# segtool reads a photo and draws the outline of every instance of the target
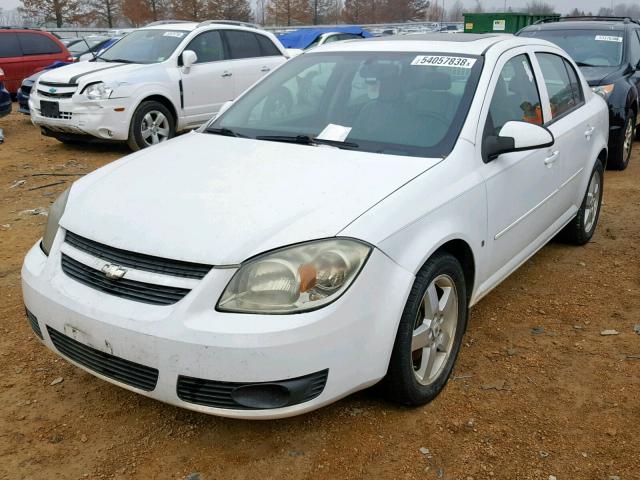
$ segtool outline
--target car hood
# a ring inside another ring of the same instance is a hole
[[[611,83],[620,76],[621,68],[619,67],[581,67],[581,70],[587,82],[591,86],[596,86]]]
[[[84,61],[71,64],[45,72],[40,79],[45,82],[64,83],[72,83],[85,84],[97,81],[101,81],[106,82],[123,78],[124,76],[148,66],[144,64],[132,64],[109,62],[102,62]]]
[[[303,241],[334,236],[365,211],[441,160],[376,154],[318,147],[234,138],[202,133],[190,133],[164,144],[146,149],[100,169],[77,182],[71,192],[61,225],[74,233],[114,247],[167,258],[218,265],[237,264],[254,255],[278,247]]]

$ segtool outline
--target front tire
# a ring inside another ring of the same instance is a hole
[[[615,170],[623,170],[627,168],[631,156],[635,134],[635,128],[636,118],[632,111],[628,111],[621,136],[611,148],[611,154],[608,163],[608,167]]]
[[[159,102],[155,101],[144,101],[138,107],[133,115],[129,130],[128,144],[131,149],[135,151],[166,141],[175,136],[175,120],[169,109]]]
[[[596,161],[582,204],[577,214],[571,222],[565,226],[561,233],[561,239],[573,245],[583,245],[589,242],[595,232],[601,208],[603,191],[604,171],[601,161]]]
[[[422,405],[434,399],[443,389],[450,375],[459,351],[466,326],[468,313],[466,288],[463,270],[458,260],[450,254],[442,252],[431,257],[417,275],[401,318],[393,350],[387,375],[383,381],[387,397],[392,400],[407,405]]]

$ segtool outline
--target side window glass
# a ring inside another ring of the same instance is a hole
[[[194,51],[197,56],[197,63],[205,63],[219,61],[224,59],[224,49],[221,36],[218,31],[213,30],[205,32],[199,35],[190,42],[186,49]]]
[[[256,35],[256,38],[259,44],[261,51],[262,56],[280,56],[281,52],[277,48],[270,39],[263,35]]]
[[[250,32],[235,30],[226,30],[225,34],[229,46],[231,58],[234,59],[253,58],[262,56],[256,35]]]
[[[0,58],[18,57],[22,56],[22,51],[16,35],[15,33],[4,33],[0,32]]]
[[[61,53],[61,49],[54,41],[47,37],[47,36],[35,33],[19,33],[18,38],[24,55],[37,55]]]
[[[575,70],[571,64],[564,58],[565,67],[568,73],[571,87],[573,94],[574,99],[576,106],[584,102],[584,95],[581,83],[577,74]]]
[[[514,57],[506,63],[501,72],[496,85],[490,107],[485,134],[490,135],[498,135],[503,126],[510,121],[523,121],[540,125],[543,123],[540,97],[532,67],[528,57],[523,54]]]
[[[578,103],[575,99],[568,72],[565,66],[565,61],[558,55],[547,53],[536,53],[542,71],[550,102],[552,118],[557,118],[575,107]]]
[[[628,47],[630,52],[629,56],[630,62],[633,68],[637,68],[640,61],[640,41],[638,37],[638,30],[633,30],[630,35],[630,39]]]

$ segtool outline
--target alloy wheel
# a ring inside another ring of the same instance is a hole
[[[458,293],[454,282],[450,276],[442,274],[436,277],[429,285],[422,299],[416,320],[412,338],[411,351],[415,378],[421,385],[429,385],[437,379],[447,363],[453,347],[458,320]]]
[[[150,110],[143,118],[141,125],[141,134],[146,145],[152,145],[160,143],[167,140],[170,134],[169,122],[165,115],[161,112],[156,110]]]
[[[633,143],[634,135],[634,130],[633,121],[629,120],[627,123],[624,136],[624,142],[623,146],[624,150],[624,155],[625,163],[628,161],[631,155]]]
[[[591,232],[597,217],[598,210],[600,206],[600,196],[601,182],[602,180],[600,172],[596,170],[592,176],[588,187],[584,215],[584,231],[587,233]]]

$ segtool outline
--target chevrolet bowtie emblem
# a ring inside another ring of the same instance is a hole
[[[127,270],[118,265],[107,264],[102,267],[101,271],[105,274],[108,279],[114,280],[118,280],[122,278],[125,274]]]
[[[49,93],[54,93],[58,90],[57,89],[52,87],[53,88],[49,88]]]

